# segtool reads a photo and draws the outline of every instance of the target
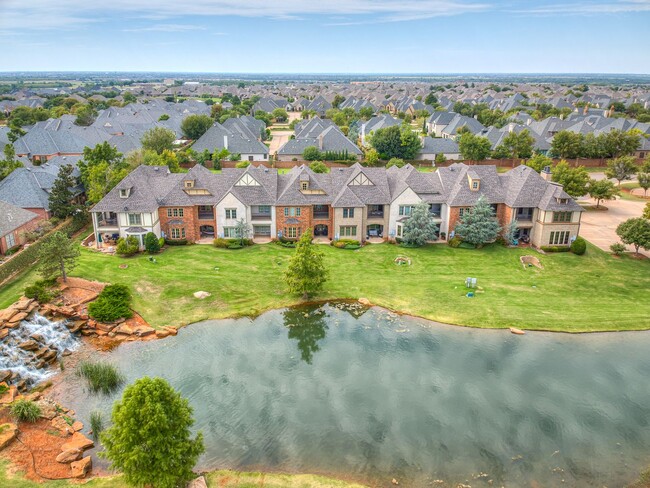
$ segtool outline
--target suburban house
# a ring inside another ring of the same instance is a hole
[[[363,152],[351,141],[345,136],[338,126],[328,119],[322,119],[318,117],[302,121],[296,125],[294,131],[295,137],[289,140],[281,147],[277,150],[277,160],[282,161],[301,160],[304,150],[308,147],[313,146],[318,148],[322,152],[331,152],[335,153],[346,154],[350,157],[361,158]]]
[[[422,148],[416,156],[416,159],[434,161],[438,155],[442,155],[445,160],[457,160],[461,159],[461,156],[458,144],[455,140],[443,138],[434,138],[427,136],[422,139]]]
[[[265,125],[262,122],[252,117],[241,117],[226,120],[223,125],[217,122],[192,145],[192,149],[199,153],[207,150],[211,153],[224,149],[228,150],[232,154],[236,154],[240,155],[239,160],[246,161],[268,161],[269,157],[269,150],[267,146],[261,142],[261,128],[260,124]]]
[[[395,126],[401,126],[402,122],[401,120],[396,118],[389,114],[381,114],[376,116],[361,124],[359,134],[361,141],[361,143],[365,148],[370,146],[369,140],[372,133],[379,129]]]
[[[426,202],[443,238],[453,236],[457,222],[483,195],[492,206],[501,227],[517,221],[517,237],[528,239],[537,247],[549,245],[568,246],[578,234],[582,209],[563,191],[562,186],[550,181],[550,172],[540,174],[523,165],[503,174],[498,173],[495,166],[469,166],[457,163],[432,173],[421,173],[412,166],[384,168],[367,168],[357,163],[349,167],[334,168],[327,174],[314,173],[307,165],[292,168],[287,174],[279,174],[276,169],[250,166],[244,169],[225,169],[218,175],[201,166],[195,166],[187,173],[170,173],[166,167],[139,166],[92,208],[96,244],[113,245],[118,237],[136,236],[142,247],[146,233],[151,232],[166,239],[210,242],[215,237],[236,238],[236,225],[243,219],[254,239],[286,238],[297,239],[306,228],[312,228],[316,238],[329,239],[350,238],[360,240],[402,238],[405,223],[418,203]]]
[[[40,216],[35,213],[29,211],[0,200],[0,254],[6,254],[7,251],[17,246],[25,243],[24,233],[37,227],[38,223],[42,220]]]
[[[76,166],[80,156],[61,156],[53,158],[39,166],[27,166],[16,169],[0,182],[0,200],[36,214],[43,219],[50,218],[49,203],[49,193],[57,177],[61,166],[65,164],[70,164],[74,166],[73,177],[79,179],[80,173]],[[71,189],[76,202],[81,203],[84,192],[82,185],[78,184]]]

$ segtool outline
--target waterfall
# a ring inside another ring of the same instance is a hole
[[[79,342],[66,326],[66,322],[53,322],[37,313],[31,319],[23,320],[18,327],[11,329],[5,339],[0,341],[0,376],[5,372],[11,372],[11,383],[18,384],[24,381],[26,385],[36,384],[55,373],[50,366],[65,350],[72,351],[78,347]]]

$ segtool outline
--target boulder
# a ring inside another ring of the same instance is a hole
[[[92,461],[90,456],[89,456],[77,461],[70,463],[71,469],[71,476],[74,478],[83,478],[91,471],[92,467]]]
[[[34,301],[34,300],[23,296],[16,302],[12,305],[12,308],[22,311],[26,310]]]
[[[79,460],[83,454],[83,450],[79,449],[72,449],[61,452],[56,458],[56,461],[63,464],[71,463],[71,462]]]
[[[41,411],[41,417],[50,420],[54,419],[57,415],[57,404],[50,400],[44,398],[37,401],[36,403],[39,407]]]
[[[67,434],[71,434],[75,431],[73,429],[63,416],[56,416],[51,422],[52,427],[57,429],[61,432]]]
[[[6,447],[16,438],[18,433],[18,429],[16,425],[10,423],[0,424],[0,451]]]
[[[187,488],[207,488],[207,484],[204,476],[199,476],[199,477],[195,479],[188,483]]]
[[[204,299],[212,295],[208,292],[204,291],[198,291],[193,294],[195,298],[200,299]]]
[[[25,341],[18,344],[18,347],[26,351],[34,351],[39,349],[39,344],[34,340],[30,339],[30,340]]]
[[[95,328],[106,333],[110,332],[115,328],[116,324],[97,323]]]
[[[11,371],[7,370],[0,370],[0,383],[9,380],[11,377]]]
[[[161,339],[166,337],[170,335],[170,331],[164,329],[160,329],[155,332],[157,338]]]
[[[371,305],[371,303],[367,298],[363,298],[363,297],[358,299],[358,302],[364,305],[369,306]]]
[[[15,324],[18,324],[23,320],[27,318],[28,314],[24,312],[21,312],[14,315],[7,321],[10,326],[15,326]]]
[[[137,326],[134,330],[134,334],[139,337],[145,337],[155,333],[155,329],[152,329],[154,328],[148,326],[140,325],[141,326]]]
[[[170,333],[170,335],[175,336],[178,334],[178,330],[175,328],[170,326],[166,326],[162,328]]]
[[[16,398],[17,394],[17,388],[15,385],[11,385],[10,387],[9,385],[9,390],[5,392],[1,397],[0,395],[0,404],[9,404],[13,402]]]
[[[8,333],[9,333],[9,329],[3,328],[1,329],[0,330],[0,340],[2,340],[7,337]]]
[[[525,333],[524,331],[517,328],[511,327],[509,329],[512,334],[519,335],[524,335]]]
[[[134,332],[134,328],[125,323],[121,324],[112,331],[118,334],[128,335],[132,335]]]
[[[79,449],[83,450],[94,447],[94,442],[79,432],[75,432],[72,436],[69,441],[65,443],[61,446],[61,450],[64,451],[74,449]]]
[[[84,426],[82,422],[78,421],[74,421],[71,427],[76,432],[80,431],[82,430]]]

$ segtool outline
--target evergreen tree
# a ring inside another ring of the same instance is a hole
[[[55,278],[61,275],[63,282],[67,282],[67,273],[75,268],[77,259],[80,255],[79,246],[63,232],[56,232],[44,241],[39,251],[39,259],[41,263],[40,271],[44,279]]]
[[[327,271],[324,266],[323,259],[323,253],[316,249],[316,245],[312,241],[312,233],[311,229],[307,229],[300,238],[297,244],[295,253],[291,258],[285,273],[285,279],[291,293],[301,293],[306,300],[310,294],[320,290],[327,278]]]
[[[192,409],[188,402],[163,379],[145,377],[137,380],[125,389],[121,400],[117,401],[113,407],[112,416],[113,425],[101,433],[100,439],[106,450],[99,455],[110,460],[113,467],[121,471],[127,484],[135,486],[152,486],[158,488],[177,488],[195,477],[192,469],[204,450],[203,437],[200,433],[192,440],[190,429],[194,422]]]
[[[485,244],[496,240],[500,231],[500,227],[496,218],[493,208],[487,201],[484,196],[480,196],[474,207],[464,213],[455,229],[457,235],[459,235],[463,240],[480,248]]]
[[[54,182],[48,198],[50,210],[53,215],[60,219],[64,219],[71,215],[75,208],[71,202],[73,195],[71,188],[76,184],[72,175],[74,169],[72,165],[67,164],[62,166],[59,170],[57,177]]]
[[[23,164],[19,161],[15,159],[15,152],[14,148],[12,144],[6,144],[4,148],[4,159],[0,160],[0,181],[1,181],[12,173],[17,168],[23,167]]]
[[[410,246],[422,246],[428,241],[435,240],[438,232],[438,226],[435,222],[432,215],[429,210],[429,203],[422,202],[414,207],[409,218],[404,224],[403,235],[403,242]]]

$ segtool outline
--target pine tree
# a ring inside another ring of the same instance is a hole
[[[438,232],[438,226],[433,219],[433,217],[429,210],[429,206],[426,202],[422,202],[414,207],[408,220],[404,223],[403,236],[403,241],[406,245],[419,247],[423,245],[428,241],[435,240]]]
[[[66,164],[61,167],[51,189],[49,196],[49,205],[51,213],[56,217],[60,219],[64,219],[71,215],[74,210],[74,206],[71,202],[73,195],[71,188],[76,184],[72,175],[73,169],[72,165]]]
[[[298,293],[302,294],[304,299],[308,298],[309,294],[319,291],[322,287],[327,278],[327,271],[324,266],[322,252],[316,249],[315,245],[312,241],[312,233],[311,229],[307,229],[300,238],[297,244],[295,253],[290,260],[285,275],[285,279],[289,288],[292,293]]]
[[[482,195],[477,201],[474,207],[472,208],[461,217],[460,222],[455,229],[456,232],[463,240],[480,248],[486,243],[494,241],[497,238],[500,231],[500,227],[495,216],[493,208]]]
[[[56,232],[44,241],[39,252],[39,257],[41,264],[40,271],[44,279],[48,279],[61,276],[65,283],[67,280],[67,273],[75,267],[77,259],[80,255],[79,246],[63,232]]]

